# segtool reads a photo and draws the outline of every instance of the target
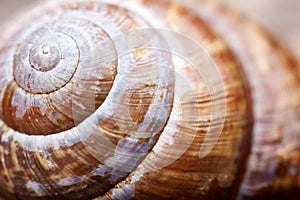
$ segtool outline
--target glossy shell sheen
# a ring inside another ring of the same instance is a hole
[[[297,199],[300,195],[300,67],[289,52],[277,43],[257,25],[237,12],[206,0],[172,0],[82,1],[59,1],[41,2],[18,16],[4,27],[0,41],[0,199],[199,199],[273,199],[282,198]]]

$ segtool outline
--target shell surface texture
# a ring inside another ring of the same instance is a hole
[[[125,0],[103,1],[66,0],[60,1],[39,2],[17,16],[1,29],[0,46],[0,200],[17,199],[112,199],[116,200],[139,199],[300,199],[300,80],[299,65],[289,51],[283,47],[251,20],[230,8],[205,0]]]

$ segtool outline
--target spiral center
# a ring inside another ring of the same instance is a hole
[[[41,48],[39,48],[33,47],[30,52],[30,63],[33,68],[39,71],[43,71],[44,72],[49,71],[56,67],[59,63],[61,59],[60,52],[60,51],[56,46],[52,45],[46,45]]]

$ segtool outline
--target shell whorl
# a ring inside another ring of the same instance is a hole
[[[2,109],[2,143],[1,156],[5,157],[9,154],[12,158],[5,158],[1,172],[7,181],[1,183],[2,188],[7,187],[8,193],[20,192],[15,197],[44,198],[55,196],[67,198],[88,198],[95,197],[109,189],[138,165],[152,147],[168,118],[171,109],[173,80],[174,81],[169,53],[159,52],[155,49],[147,48],[146,35],[131,41],[127,39],[129,30],[146,27],[147,23],[142,18],[133,15],[127,9],[99,2],[69,2],[60,4],[54,4],[47,8],[47,15],[37,12],[23,23],[32,23],[37,19],[36,26],[31,26],[28,30],[18,31],[14,45],[1,47],[6,50],[2,56],[4,62],[0,70],[6,75],[1,83]],[[161,41],[160,37],[155,33],[151,35],[153,40]],[[8,53],[14,56],[4,60]],[[90,187],[90,191],[85,194],[86,187]],[[139,48],[142,44],[146,48]],[[119,160],[123,154],[123,159]]]
[[[158,67],[152,67],[153,63],[159,64],[159,60],[168,55],[155,55],[154,51],[147,52],[154,60],[156,56],[157,61],[143,62],[138,52],[120,57],[116,54],[129,54],[124,47],[117,47],[111,37],[115,40],[123,40],[119,35],[132,29],[142,28],[146,23],[134,16],[130,16],[128,11],[109,5],[99,6],[111,13],[100,12],[95,20],[92,11],[88,8],[81,10],[70,4],[70,12],[66,13],[54,10],[49,10],[49,16],[40,20],[30,31],[24,31],[24,37],[20,37],[16,46],[12,47],[14,53],[12,72],[6,73],[13,73],[12,80],[8,80],[2,85],[8,90],[4,90],[5,100],[2,113],[4,122],[10,127],[19,132],[34,135],[47,135],[70,129],[81,122],[98,108],[106,98],[112,86],[118,72],[118,82],[114,90],[124,91],[121,82],[128,81],[128,85],[132,84],[133,89],[139,87],[144,88],[148,87],[155,92],[160,85],[171,83],[171,75],[166,75],[164,80],[157,75],[163,76],[165,72]],[[156,75],[156,83],[149,81],[139,85],[137,76],[126,76],[127,71],[138,71],[138,67],[132,67],[136,61],[140,61],[137,65],[148,65],[150,72],[145,74],[145,78]],[[128,41],[129,48],[134,48],[139,44]],[[118,66],[118,59],[122,59],[122,66]],[[123,22],[123,15],[128,16],[127,21]],[[120,31],[117,25],[122,26]],[[84,11],[90,13],[85,15]],[[107,21],[111,21],[110,25]]]
[[[276,198],[278,194],[292,198],[299,193],[300,183],[300,128],[296,125],[300,119],[299,68],[292,56],[251,21],[232,10],[204,0],[173,1],[165,0],[158,2],[149,0],[101,1],[64,0],[38,4],[14,24],[23,26],[12,26],[4,33],[0,43],[0,196],[7,199],[90,199],[95,198],[106,199],[245,199],[269,197]]]

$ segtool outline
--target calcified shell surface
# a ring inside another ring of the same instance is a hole
[[[287,50],[281,47],[253,22],[232,10],[206,0],[170,1],[135,0],[121,1],[77,1],[64,1],[42,2],[11,21],[3,31],[0,44],[0,198],[9,199],[212,199],[237,199],[290,198],[300,196],[300,129],[299,125],[300,91],[299,66]]]

